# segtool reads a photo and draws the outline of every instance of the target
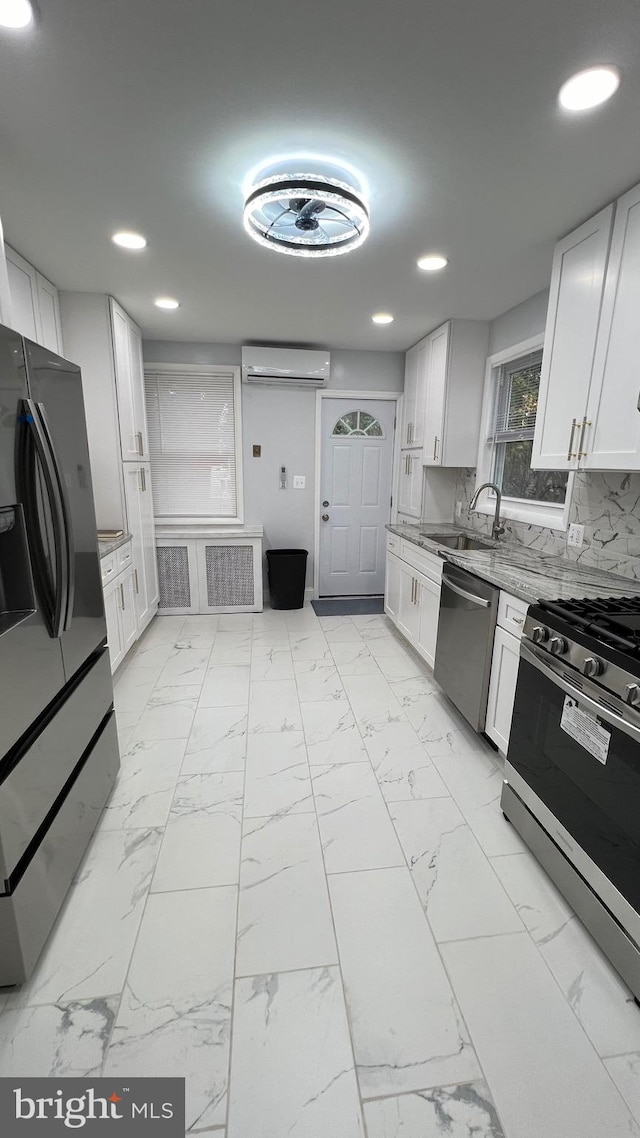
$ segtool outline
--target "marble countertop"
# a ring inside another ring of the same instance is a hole
[[[104,539],[98,538],[99,555],[101,559],[109,555],[117,549],[131,540],[131,535],[125,532],[122,536],[112,539]]]
[[[531,604],[539,600],[550,600],[637,595],[638,584],[631,579],[593,568],[584,566],[555,555],[548,555],[534,549],[513,543],[496,542],[473,530],[450,523],[428,523],[387,525],[389,531],[467,570]],[[455,550],[437,543],[429,534],[456,534],[463,533],[486,542],[492,548],[484,550]]]

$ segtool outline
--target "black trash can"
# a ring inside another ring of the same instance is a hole
[[[266,552],[271,605],[272,609],[293,609],[302,608],[304,604],[304,597],[308,551],[303,549],[273,549]]]

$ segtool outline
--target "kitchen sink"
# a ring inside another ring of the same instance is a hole
[[[420,535],[440,544],[458,550],[492,550],[496,547],[493,543],[463,534],[449,534],[445,535],[424,532]]]

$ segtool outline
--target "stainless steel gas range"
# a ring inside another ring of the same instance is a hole
[[[518,681],[501,804],[505,816],[511,821],[640,1001],[640,597],[546,602],[531,606],[524,625]]]

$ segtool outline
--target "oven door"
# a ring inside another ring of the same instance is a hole
[[[549,657],[523,641],[505,778],[510,785],[586,881],[626,928],[633,924],[640,939],[640,803],[640,714],[601,690],[589,680],[572,672],[560,661]],[[606,708],[598,701],[606,698]]]

